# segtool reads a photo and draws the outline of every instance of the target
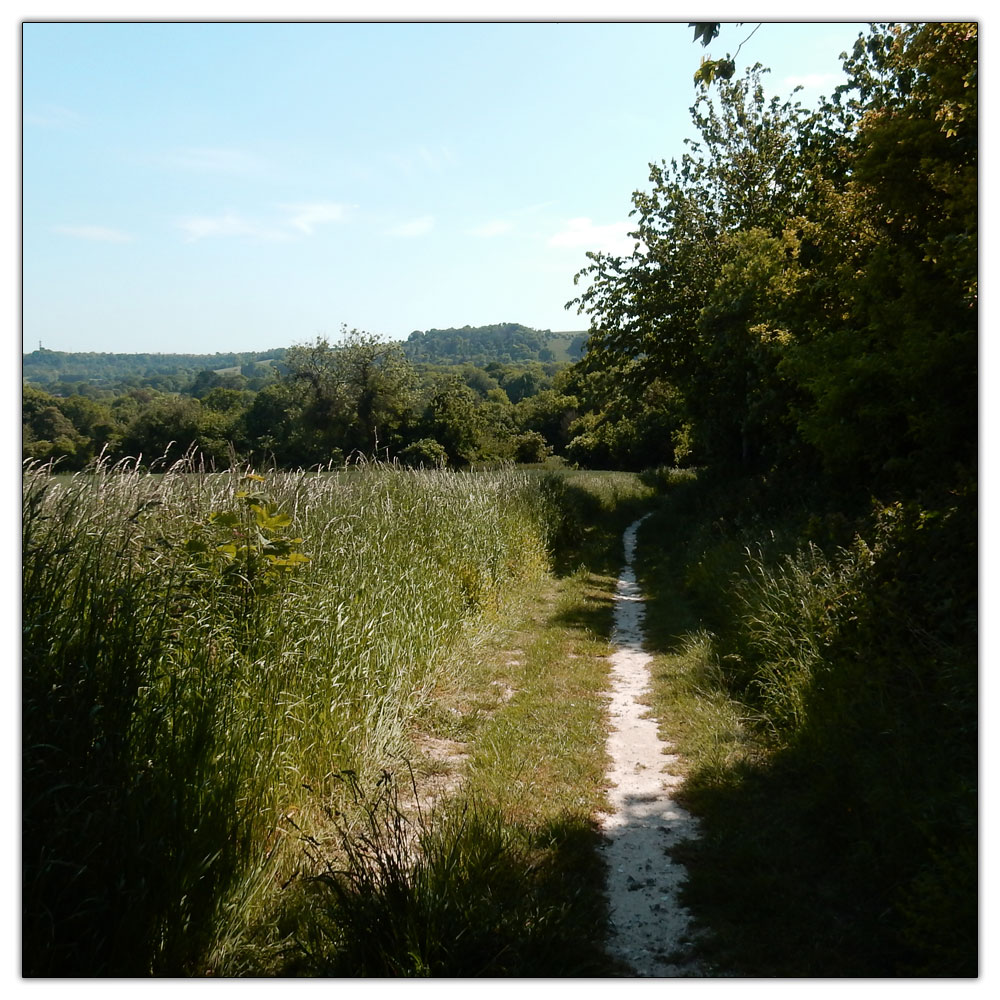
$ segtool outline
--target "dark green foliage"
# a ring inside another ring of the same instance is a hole
[[[648,468],[651,464],[672,465],[690,461],[691,454],[681,401],[675,389],[665,381],[655,380],[645,385],[641,400],[636,398],[636,365],[629,364],[605,370],[588,370],[578,365],[565,381],[574,395],[567,398],[563,411],[566,421],[561,439],[566,441],[565,454],[572,461],[584,468],[614,468],[638,471]]]
[[[619,370],[627,375],[617,392],[629,400],[631,421],[645,411],[648,388],[661,380],[676,393],[687,446],[699,463],[810,478],[823,470],[839,490],[895,497],[975,477],[977,341],[977,31],[969,24],[875,26],[845,62],[850,81],[818,112],[764,98],[759,66],[697,98],[692,115],[701,136],[678,161],[650,165],[651,191],[633,194],[639,247],[630,258],[597,254],[579,277],[590,282],[576,302],[592,316],[585,372]],[[621,419],[599,401],[584,434],[610,433]],[[642,440],[653,449],[658,437],[652,432]]]
[[[678,853],[690,872],[684,899],[709,932],[708,956],[722,968],[747,976],[975,976],[977,959],[977,692],[975,495],[951,496],[943,506],[904,504],[815,514],[756,483],[706,479],[671,487],[666,508],[643,530],[662,540],[654,550],[640,548],[640,574],[651,595],[650,634],[662,649],[672,649],[687,634],[710,627],[713,665],[697,682],[738,702],[748,741],[727,767],[695,761],[684,795],[702,819],[703,836]],[[688,609],[685,622],[673,615],[677,604]],[[670,624],[662,631],[655,625],[661,613]]]
[[[565,454],[573,435],[573,424],[579,415],[580,405],[578,398],[565,388],[567,381],[560,375],[553,383],[553,388],[546,389],[518,403],[515,410],[515,419],[523,432],[535,432],[541,435],[549,447],[559,454]]]
[[[478,345],[475,364],[449,349],[437,351],[445,331],[430,331],[427,351],[416,353],[433,361],[410,362],[411,344],[395,344],[362,332],[342,329],[340,341],[332,344],[323,338],[225,368],[208,367],[257,355],[209,356],[161,356],[168,374],[153,374],[160,366],[141,367],[147,356],[66,356],[87,361],[79,371],[108,371],[107,377],[91,374],[92,382],[49,381],[45,392],[26,380],[23,392],[23,457],[44,460],[57,457],[66,469],[79,469],[101,451],[110,459],[140,455],[148,462],[195,448],[210,467],[225,469],[235,461],[251,460],[288,468],[338,465],[367,456],[411,463],[420,440],[440,440],[453,466],[514,460],[519,450],[533,460],[541,451],[524,443],[542,434],[544,449],[564,453],[577,402],[562,391],[561,376],[570,357],[578,357],[581,335],[538,333],[513,323],[491,328],[465,328],[460,343]],[[525,348],[487,350],[495,339]],[[35,378],[37,366],[27,365],[24,378]],[[193,359],[200,363],[197,371],[182,367]]]
[[[455,466],[467,465],[478,457],[480,440],[483,429],[481,413],[476,394],[456,375],[440,376],[432,389],[430,397],[418,424],[422,436],[436,440],[443,447],[450,465]]]
[[[797,247],[783,232],[788,221],[802,210],[809,191],[803,150],[811,150],[816,118],[798,105],[765,98],[762,67],[755,66],[743,78],[720,85],[718,102],[700,95],[691,111],[701,136],[678,161],[650,165],[651,191],[633,194],[639,248],[627,259],[595,253],[592,264],[576,277],[590,282],[575,303],[591,315],[591,334],[582,368],[587,372],[620,373],[613,394],[628,403],[633,418],[647,409],[648,387],[660,381],[674,397],[672,422],[685,449],[696,451],[699,461],[754,470],[788,458],[788,409],[794,395],[776,370],[790,335],[787,300],[796,294],[798,279]],[[654,449],[664,437],[651,428],[640,442]]]
[[[448,461],[448,453],[442,445],[432,438],[421,438],[405,447],[399,454],[399,460],[405,465],[413,467],[434,468],[440,468],[446,466]]]
[[[540,464],[552,453],[543,435],[536,431],[525,431],[514,440],[514,456],[517,463]]]
[[[407,356],[412,362],[447,363],[473,363],[484,367],[488,362],[572,361],[579,353],[576,333],[555,333],[537,330],[513,322],[487,326],[413,331],[403,345]]]
[[[216,389],[240,390],[248,388],[248,380],[241,374],[237,372],[229,372],[223,373],[211,370],[201,370],[194,378],[188,388],[187,392],[196,398],[201,399]]]
[[[67,468],[81,468],[92,455],[91,443],[87,436],[80,432],[58,404],[58,400],[39,390],[26,386],[22,402],[22,437],[23,457],[43,461],[61,458]]]
[[[301,420],[312,439],[309,465],[328,462],[332,454],[372,456],[393,449],[401,442],[401,430],[413,402],[414,372],[398,345],[382,341],[373,335],[344,327],[341,332],[341,340],[333,345],[321,337],[312,345],[297,345],[287,351],[283,360],[291,378],[302,391],[303,406]]]

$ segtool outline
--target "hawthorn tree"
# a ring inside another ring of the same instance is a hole
[[[740,80],[721,82],[715,99],[703,92],[691,110],[701,138],[691,142],[680,160],[650,165],[651,191],[633,193],[636,247],[631,257],[589,253],[592,263],[576,276],[590,282],[573,304],[591,315],[591,332],[583,368],[620,368],[639,407],[647,387],[657,381],[674,389],[707,459],[753,469],[762,459],[762,423],[783,421],[788,400],[776,366],[789,337],[777,312],[788,292],[784,269],[795,260],[795,245],[784,238],[785,223],[802,209],[810,194],[804,162],[816,116],[797,104],[764,96],[762,67],[754,65]]]
[[[385,342],[373,334],[342,327],[342,342],[332,345],[323,337],[310,344],[288,348],[283,359],[289,378],[305,390],[302,419],[314,438],[316,461],[325,461],[335,449],[345,456],[355,452],[370,456],[402,443],[401,430],[414,403],[415,375],[399,344]]]

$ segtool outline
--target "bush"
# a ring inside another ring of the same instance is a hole
[[[669,539],[662,572],[683,580],[699,627],[711,630],[712,661],[719,669],[698,679],[735,702],[747,743],[723,769],[711,753],[695,761],[685,792],[703,822],[703,838],[685,851],[690,870],[685,902],[713,928],[719,953],[737,975],[776,976],[975,975],[977,960],[977,607],[975,494],[951,493],[944,502],[880,503],[868,516],[804,510],[763,517],[764,503],[738,505],[747,492],[741,484],[720,484],[721,497],[704,487],[675,489],[662,533]],[[804,531],[829,540],[827,552],[805,539]],[[850,526],[857,532],[852,543],[837,547]]]
[[[433,438],[422,438],[403,448],[399,455],[399,459],[402,464],[412,468],[425,468],[436,469],[445,467],[448,463],[448,455],[446,449]]]
[[[542,434],[536,431],[527,431],[518,435],[514,441],[515,450],[514,455],[516,462],[526,464],[542,464],[553,451]]]

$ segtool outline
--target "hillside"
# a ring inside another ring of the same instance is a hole
[[[548,330],[538,330],[514,323],[505,323],[487,326],[440,329],[413,332],[402,345],[410,361],[438,364],[469,363],[481,365],[493,362],[572,362],[581,358],[586,332],[570,332],[554,333]]]
[[[581,331],[558,332],[540,331],[515,323],[485,326],[415,331],[401,344],[409,360],[436,365],[499,362],[506,363],[531,361],[569,363],[580,359],[587,334]],[[205,370],[236,373],[245,366],[282,359],[285,347],[265,351],[205,354],[66,352],[39,349],[22,355],[22,376],[24,381],[39,384],[82,381],[101,382],[136,376],[194,374]]]
[[[210,370],[236,369],[259,362],[281,359],[284,354],[284,347],[260,352],[196,354],[144,353],[125,354],[94,352],[64,352],[41,349],[22,355],[22,376],[24,381],[43,384],[58,381],[107,381],[134,376],[172,375]]]

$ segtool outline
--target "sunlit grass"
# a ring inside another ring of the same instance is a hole
[[[271,969],[302,975],[575,976],[616,975],[622,972],[604,951],[607,915],[604,899],[604,873],[599,860],[597,814],[606,807],[606,709],[614,576],[590,569],[621,559],[621,529],[634,517],[629,500],[649,494],[635,476],[619,478],[620,496],[605,498],[604,514],[565,557],[578,569],[512,595],[487,628],[479,628],[456,645],[413,725],[411,755],[382,779],[358,789],[362,813],[332,817],[334,832],[320,825],[304,833],[314,855],[313,873],[288,888],[275,924],[297,942]],[[548,481],[545,490],[565,501],[562,483]],[[564,512],[575,513],[581,492],[571,493]]]
[[[274,887],[293,875],[302,860],[292,821],[307,828],[339,792],[334,776],[349,769],[366,780],[406,748],[411,720],[427,700],[440,665],[461,636],[495,614],[508,593],[540,577],[547,564],[546,540],[554,522],[536,482],[513,470],[464,474],[372,468],[347,474],[273,473],[248,479],[243,470],[210,475],[184,462],[158,476],[128,464],[67,478],[29,467],[24,476],[24,970],[28,975],[195,974],[225,971],[230,955],[240,952]],[[280,530],[308,560],[286,570],[271,558],[278,529],[253,542],[235,569],[212,537],[207,559],[201,539],[229,523],[253,501],[289,517]]]

